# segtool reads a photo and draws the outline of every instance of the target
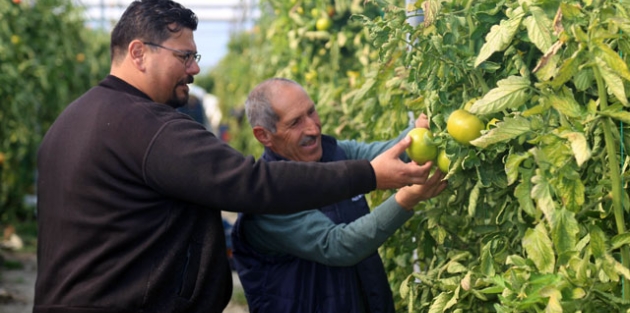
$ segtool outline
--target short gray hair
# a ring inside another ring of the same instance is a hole
[[[275,112],[272,107],[272,99],[278,86],[280,85],[287,84],[294,84],[301,87],[298,83],[292,80],[284,78],[270,78],[257,85],[249,94],[245,104],[245,111],[249,122],[252,128],[256,126],[260,126],[274,133],[276,132],[276,124],[280,117]]]

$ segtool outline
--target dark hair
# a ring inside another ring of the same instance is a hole
[[[192,10],[186,8],[180,4],[170,0],[136,0],[129,5],[112,31],[110,49],[112,62],[117,57],[124,55],[130,42],[136,39],[142,40],[144,42],[151,42],[160,44],[169,38],[172,33],[178,32],[183,28],[188,28],[195,31],[198,24],[198,19]]]
[[[245,109],[247,117],[251,127],[260,126],[267,129],[273,133],[277,132],[275,124],[279,121],[279,117],[273,109],[272,106],[272,98],[277,88],[283,85],[295,85],[301,88],[303,87],[296,82],[289,79],[276,77],[265,80],[254,88],[249,94],[245,104]]]

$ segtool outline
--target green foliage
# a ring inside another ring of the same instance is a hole
[[[231,138],[230,144],[242,152],[259,156],[262,152],[262,147],[253,137],[248,123],[243,116],[243,106],[247,96],[254,86],[271,77],[284,77],[292,79],[303,85],[317,104],[318,112],[323,121],[330,121],[323,124],[324,132],[351,137],[361,136],[361,129],[369,127],[366,123],[371,123],[370,119],[364,118],[365,110],[350,103],[350,98],[342,96],[344,92],[360,85],[367,65],[375,59],[374,49],[369,45],[367,33],[360,22],[349,18],[353,13],[362,13],[372,17],[380,16],[381,12],[377,6],[371,4],[364,6],[362,1],[355,0],[351,1],[346,0],[327,3],[326,1],[298,1],[266,1],[261,4],[262,15],[259,21],[252,31],[234,36],[229,45],[229,54],[209,73],[214,79],[215,85],[212,91],[218,97],[225,116],[232,116],[226,121],[230,124]],[[327,15],[334,23],[328,31],[317,31],[315,27],[316,20],[323,15]],[[372,106],[377,104],[370,100]]]
[[[228,82],[236,88],[229,90],[233,105],[241,105],[250,89],[264,79],[275,75],[294,78],[308,89],[322,118],[324,131],[341,137],[367,141],[395,137],[408,123],[408,112],[428,114],[435,140],[452,161],[448,175],[449,187],[440,197],[418,204],[416,216],[380,249],[396,299],[397,311],[414,312],[576,312],[625,311],[630,309],[630,256],[626,217],[630,208],[628,197],[629,105],[627,99],[630,77],[627,57],[630,52],[630,4],[624,1],[494,0],[418,1],[412,8],[384,1],[335,1],[334,8],[350,8],[334,18],[333,26],[326,34],[314,31],[315,18],[305,14],[321,2],[298,1],[271,1],[255,31],[226,60],[239,70],[219,72],[216,87]],[[469,111],[487,123],[487,128],[469,147],[458,144],[446,131],[447,116],[470,101]],[[422,8],[424,21],[415,27],[408,22],[408,14]],[[383,201],[389,192],[372,192],[372,203]],[[244,131],[243,140],[251,138],[251,131]]]
[[[105,33],[86,29],[81,10],[75,7],[67,0],[40,0],[36,1],[0,0],[0,89],[0,98],[4,100],[0,105],[0,153],[2,161],[0,165],[0,223],[13,219],[22,219],[32,217],[32,210],[22,203],[24,194],[34,194],[34,185],[37,149],[42,137],[60,112],[70,102],[92,86],[107,74],[109,61],[108,38]]]
[[[514,312],[540,312],[627,310],[630,304],[627,290],[630,256],[626,244],[610,249],[609,238],[626,234],[625,211],[628,207],[626,186],[620,178],[621,166],[627,167],[628,157],[621,155],[618,127],[627,114],[626,90],[629,78],[624,48],[630,38],[623,30],[628,28],[628,6],[614,1],[569,4],[558,1],[426,1],[423,7],[436,9],[425,14],[425,23],[415,28],[403,23],[396,24],[397,17],[366,21],[372,33],[377,34],[387,25],[392,29],[403,28],[411,37],[388,33],[387,42],[397,42],[399,51],[405,46],[411,51],[395,65],[407,78],[390,77],[389,81],[407,85],[410,98],[425,98],[419,107],[431,116],[437,137],[443,137],[443,147],[458,164],[449,172],[449,191],[431,202],[449,219],[428,217],[424,229],[437,243],[429,254],[418,254],[414,261],[429,274],[411,273],[420,279],[419,284],[401,277],[402,282],[419,289],[414,304],[403,294],[410,311],[442,312],[446,310]],[[450,113],[477,96],[469,111],[490,122],[483,136],[472,142],[475,148],[459,147],[444,133],[443,122]],[[453,270],[454,257],[463,254],[472,257],[458,261],[457,270]],[[390,49],[379,54],[387,56],[397,49]],[[395,245],[399,239],[393,237],[388,244]],[[374,90],[372,97],[387,90]],[[427,250],[419,245],[411,251]],[[415,239],[420,243],[426,234]]]

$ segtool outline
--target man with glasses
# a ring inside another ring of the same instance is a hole
[[[111,36],[111,74],[67,107],[47,132],[38,153],[38,265],[34,312],[221,312],[229,301],[232,289],[231,273],[228,264],[220,210],[237,210],[249,213],[291,213],[328,204],[376,189],[398,188],[411,184],[424,184],[427,180],[428,170],[415,164],[402,162],[398,157],[410,143],[408,138],[372,161],[349,161],[328,163],[265,162],[241,155],[189,117],[174,110],[188,102],[189,85],[200,71],[193,33],[198,21],[193,12],[170,0],[139,0],[130,4],[113,30]]]
[[[182,59],[182,60],[187,68],[188,67],[192,65],[193,60],[198,64],[201,58],[201,55],[197,54],[196,52],[188,51],[184,51],[170,48],[157,44],[149,42],[144,42],[145,45],[147,45],[156,47],[168,50],[174,52],[174,55]]]

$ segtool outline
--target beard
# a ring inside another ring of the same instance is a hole
[[[189,99],[189,95],[188,90],[186,90],[185,95],[181,97],[178,97],[177,92],[177,88],[181,86],[185,86],[194,82],[194,80],[193,76],[188,76],[187,78],[182,80],[178,82],[176,86],[173,90],[171,98],[166,102],[166,104],[176,109],[186,105],[187,104]]]

